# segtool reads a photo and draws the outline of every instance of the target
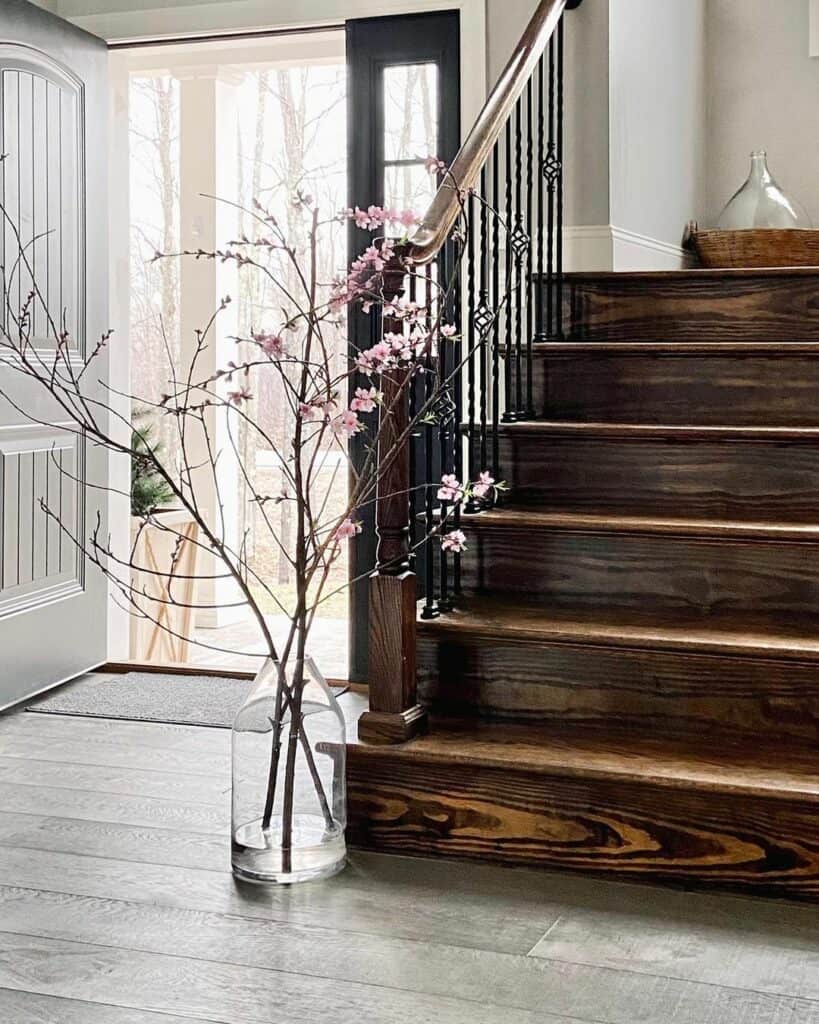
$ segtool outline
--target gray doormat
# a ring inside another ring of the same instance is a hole
[[[90,673],[56,690],[26,708],[32,712],[229,728],[253,684],[252,680],[239,679],[228,677],[131,672],[123,674]]]

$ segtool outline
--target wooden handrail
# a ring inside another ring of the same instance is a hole
[[[411,257],[417,264],[427,264],[436,258],[462,211],[458,190],[471,188],[477,184],[480,173],[538,62],[545,50],[566,8],[578,5],[566,0],[541,0],[517,47],[489,96],[476,122],[459,151],[409,244]]]

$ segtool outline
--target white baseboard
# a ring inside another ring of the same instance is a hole
[[[614,260],[613,270],[617,271],[642,270],[676,270],[689,268],[694,264],[691,255],[680,246],[662,241],[621,228],[612,225]]]
[[[592,225],[588,226],[565,226],[563,247],[564,261],[564,269],[568,271],[610,271],[614,269],[614,247],[611,227],[607,225]]]
[[[679,246],[665,242],[612,225],[591,225],[587,226],[567,226],[564,231],[564,265],[566,270],[591,272],[602,271],[674,270],[688,268],[693,264],[690,255]]]

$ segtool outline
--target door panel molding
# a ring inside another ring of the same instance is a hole
[[[25,426],[0,427],[0,538],[0,618],[81,593],[84,587],[84,560],[70,537],[83,533],[84,511],[84,489],[77,481],[83,479],[85,470],[85,440],[62,424],[53,427]],[[42,503],[53,513],[50,518]],[[53,517],[58,516],[64,531]]]
[[[85,93],[83,83],[62,64],[36,48],[19,43],[0,43],[0,155],[0,200],[18,224],[30,267],[21,266],[16,275],[16,290],[20,307],[36,282],[40,295],[31,305],[33,342],[38,349],[53,349],[56,335],[66,329],[71,357],[82,358],[86,352],[85,151]],[[6,265],[5,252],[16,245],[8,222],[0,233],[0,264]]]

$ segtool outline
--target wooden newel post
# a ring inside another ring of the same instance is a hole
[[[411,570],[410,553],[409,496],[411,451],[407,430],[409,419],[409,398],[406,370],[383,374],[379,460],[389,451],[394,454],[378,483],[376,511],[377,552],[375,571],[369,581],[369,709],[359,720],[359,737],[363,742],[387,744],[404,742],[426,729],[426,711],[417,704],[416,671],[416,574]],[[402,268],[389,293],[385,274],[385,295],[401,294],[404,272]],[[402,322],[384,319],[384,331],[403,332]],[[403,436],[404,440],[396,453],[396,441]]]

